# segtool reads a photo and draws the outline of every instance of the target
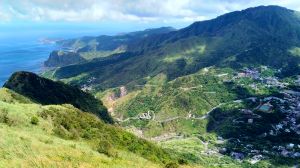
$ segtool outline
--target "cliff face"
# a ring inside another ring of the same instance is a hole
[[[45,61],[44,65],[47,67],[60,67],[73,64],[77,64],[83,62],[85,62],[85,59],[81,57],[78,53],[73,52],[61,51],[53,51],[50,55],[47,61]]]

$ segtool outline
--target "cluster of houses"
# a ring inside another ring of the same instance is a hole
[[[300,119],[300,92],[297,92],[289,90],[286,90],[281,92],[285,95],[283,99],[275,98],[272,99],[277,100],[276,103],[281,113],[285,114],[286,117],[281,122],[276,125],[274,125],[272,131],[271,129],[269,135],[275,136],[281,133],[281,132],[292,133],[290,132],[297,134],[295,135],[300,135],[300,122],[299,125],[296,121]]]
[[[254,119],[258,119],[262,117],[261,116],[254,113],[253,112],[252,110],[246,109],[241,109],[240,112],[242,114],[241,117],[233,120],[233,123],[237,124],[241,123],[245,123],[252,124],[254,120]]]
[[[266,156],[270,154],[284,157],[295,158],[300,158],[300,92],[292,90],[285,90],[289,84],[282,82],[276,77],[263,75],[261,72],[268,69],[267,67],[263,67],[259,70],[255,69],[245,68],[240,72],[235,74],[233,78],[229,81],[235,80],[239,81],[239,79],[246,78],[250,78],[256,81],[249,85],[251,88],[257,90],[261,87],[268,88],[275,87],[281,90],[281,96],[277,97],[273,96],[263,98],[253,97],[247,99],[252,102],[259,105],[252,109],[241,109],[239,118],[234,119],[233,123],[237,124],[241,124],[255,125],[255,122],[262,117],[259,113],[254,112],[259,111],[265,113],[271,113],[276,112],[280,113],[280,122],[272,124],[269,130],[257,137],[259,138],[280,139],[286,139],[278,145],[274,146],[269,150],[265,150],[259,151],[249,144],[245,144],[245,148],[249,149],[249,154],[253,157],[249,159],[250,163],[254,164]],[[246,157],[245,154],[237,152],[231,152],[230,155],[234,158],[240,160]],[[300,86],[300,74],[293,84]],[[221,74],[217,76],[224,76],[228,74]]]
[[[81,87],[81,90],[87,92],[91,91],[93,88],[91,84],[97,79],[94,77],[92,77],[88,79],[85,85],[84,83]]]
[[[258,70],[254,69],[244,68],[242,72],[236,73],[238,74],[234,77],[236,78],[240,78],[247,77],[258,80],[259,78],[260,80],[260,74]]]
[[[260,72],[256,69],[244,68],[241,72],[237,73],[233,78],[233,80],[234,80],[247,77],[255,80],[260,82],[260,83],[264,84],[265,87],[273,87],[284,88],[287,84],[288,83],[283,83],[279,81],[277,77],[263,77]],[[249,86],[257,91],[258,87],[256,83],[254,83]],[[268,68],[266,67],[265,68],[261,68],[265,70]],[[300,83],[300,80],[299,81]]]
[[[268,136],[268,137],[273,139],[277,137],[280,138],[284,136],[291,136],[299,140],[299,145],[295,141],[291,142],[287,142],[284,144],[278,146],[274,146],[271,153],[285,157],[300,158],[300,98],[300,92],[289,90],[285,90],[281,92],[284,96],[282,98],[274,97],[267,97],[262,99],[258,99],[254,97],[248,99],[254,102],[259,101],[260,105],[253,110],[245,109],[241,109],[240,112],[242,117],[233,121],[235,123],[241,123],[253,124],[256,118],[261,118],[261,116],[252,111],[257,110],[262,112],[269,113],[274,112],[274,105],[276,105],[276,112],[284,114],[280,122],[272,125],[270,130],[262,134],[260,137],[264,137]],[[256,157],[251,160],[253,163],[260,159],[262,158],[257,156],[262,154],[259,151]],[[241,155],[238,153],[233,153],[231,154],[235,159],[240,159]],[[268,150],[263,153],[270,153]]]
[[[284,99],[274,98],[272,99],[277,100],[276,103],[279,107],[280,112],[284,114],[285,114],[285,118],[278,123],[273,125],[272,124],[272,128],[268,133],[268,135],[272,137],[279,136],[292,136],[299,139],[300,137],[300,123],[298,123],[298,122],[300,118],[300,92],[297,92],[289,90],[282,91],[283,95],[284,93]],[[300,144],[295,144],[295,142],[291,143],[289,143],[284,146],[274,146],[273,149],[275,149],[280,155],[285,157],[300,158]]]

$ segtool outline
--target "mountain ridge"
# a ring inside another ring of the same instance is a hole
[[[297,63],[300,59],[289,52],[291,48],[296,47],[300,45],[300,20],[294,11],[285,8],[274,6],[261,6],[263,7],[252,8],[237,12],[233,12],[208,21],[197,22],[186,28],[169,33],[147,37],[134,43],[128,47],[128,52],[134,53],[134,58],[130,58],[125,60],[121,60],[122,54],[126,56],[126,53],[120,53],[120,61],[116,64],[103,64],[91,70],[84,70],[91,64],[95,64],[95,62],[89,62],[81,65],[69,66],[57,69],[54,73],[53,78],[61,79],[75,77],[84,73],[88,77],[94,77],[98,78],[97,83],[101,83],[103,87],[114,87],[118,85],[124,85],[133,80],[129,76],[135,75],[138,81],[147,76],[154,76],[160,73],[166,73],[169,79],[173,79],[177,77],[194,73],[205,67],[214,66],[241,68],[247,64],[256,64],[270,66],[283,69],[282,76],[293,75],[299,71],[299,67]],[[118,72],[122,72],[123,82],[119,81]],[[265,9],[270,12],[264,13]],[[107,56],[107,61],[111,58]],[[98,60],[99,64],[102,61]],[[269,17],[273,18],[271,21]],[[72,71],[73,73],[67,74]]]
[[[77,39],[64,40],[57,42],[57,43],[63,47],[71,48],[77,52],[98,51],[98,50],[103,51],[113,51],[118,49],[119,48],[125,48],[126,50],[126,46],[132,42],[130,41],[137,41],[145,37],[157,34],[162,34],[168,32],[174,31],[175,29],[171,27],[159,27],[161,28],[156,28],[146,29],[142,31],[138,31],[134,32],[126,33],[121,34],[112,36],[106,35],[102,35],[95,37],[90,36],[88,37],[84,37]]]

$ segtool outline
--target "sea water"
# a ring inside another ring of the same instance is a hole
[[[3,38],[0,42],[0,88],[11,74],[17,71],[28,71],[37,73],[41,72],[43,67],[43,63],[48,57],[51,51],[56,49],[58,45],[47,43],[49,44],[44,44],[40,43],[38,39],[19,40],[17,39],[3,40]]]

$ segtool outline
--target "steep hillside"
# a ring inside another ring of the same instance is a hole
[[[47,67],[59,67],[74,64],[81,63],[85,62],[85,59],[81,57],[78,53],[62,51],[53,51],[50,55],[47,61],[45,61],[44,65]]]
[[[235,69],[250,65],[266,65],[277,68],[282,68],[281,76],[290,76],[296,74],[299,70],[298,64],[300,59],[295,52],[290,52],[296,50],[300,42],[300,20],[297,12],[276,6],[261,6],[227,14],[208,21],[197,22],[186,28],[173,32],[157,35],[147,37],[137,41],[128,46],[127,53],[119,54],[118,59],[114,56],[109,57],[104,60],[100,59],[84,64],[64,67],[57,70],[53,73],[53,78],[62,79],[69,79],[75,84],[84,84],[85,79],[96,78],[93,84],[99,84],[101,88],[108,88],[123,85],[133,81],[137,82],[148,76],[152,77],[160,73],[165,73],[169,80],[185,75],[197,72],[199,69],[210,66],[226,67],[229,66]],[[84,79],[80,80],[82,74],[84,74]],[[71,79],[77,77],[75,81]],[[131,57],[126,56],[130,53]]]
[[[0,151],[0,167],[97,167],[163,167],[163,165],[171,162],[176,163],[176,159],[171,159],[170,155],[155,145],[142,139],[137,138],[133,135],[122,130],[114,126],[106,124],[93,115],[85,113],[70,105],[49,105],[45,106],[37,104],[24,100],[24,97],[7,89],[0,89],[1,95],[6,95],[6,97],[0,97],[0,126],[1,138],[0,142],[1,146]]]
[[[61,82],[55,82],[45,78],[39,77],[38,75],[28,72],[15,72],[10,78],[4,85],[4,87],[12,90],[20,94],[29,98],[33,101],[44,105],[55,104],[71,104],[80,109],[87,112],[91,112],[95,114],[100,117],[104,121],[109,123],[113,123],[112,119],[107,112],[106,108],[101,104],[103,103],[96,99],[91,95],[78,89],[78,88],[67,85]]]

